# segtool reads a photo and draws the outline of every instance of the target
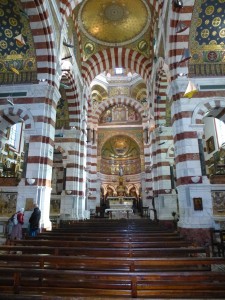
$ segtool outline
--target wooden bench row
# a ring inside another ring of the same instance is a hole
[[[140,236],[131,236],[133,235],[127,236],[115,236],[107,235],[107,236],[87,235],[62,234],[53,234],[49,233],[51,234],[40,234],[38,235],[34,238],[32,239],[39,240],[51,240],[72,241],[83,241],[90,242],[88,241],[94,242],[92,241],[99,242],[105,242],[122,243],[133,242],[131,243],[137,242],[141,243],[161,241],[161,242],[168,241],[184,241],[184,237],[182,237],[178,235],[172,235],[166,236],[162,235]]]
[[[178,271],[172,272],[122,272],[67,270],[16,268],[5,268],[0,268],[1,290],[1,294],[18,294],[31,295],[35,294],[47,296],[64,297],[68,296],[79,297],[86,296],[105,297],[111,297],[115,299],[117,297],[130,297],[137,298],[135,297],[157,298],[157,297],[179,299],[185,298],[218,299],[224,299],[225,291],[225,276],[221,276],[221,272],[213,272],[209,271],[199,272],[182,272]]]
[[[173,257],[202,256],[210,256],[209,248],[199,247],[170,247],[158,248],[160,247],[152,248],[128,248],[130,249],[122,248],[108,248],[86,247],[65,247],[61,246],[33,246],[13,245],[15,246],[0,245],[0,249],[3,253],[7,253],[18,252],[22,254],[33,254],[64,255],[71,256],[79,255],[83,255],[93,257],[155,257]]]
[[[160,248],[181,247],[190,247],[191,243],[184,240],[173,241],[173,240],[158,241],[140,242],[133,242],[131,241],[127,242],[122,241],[118,242],[108,241],[95,241],[93,246],[93,242],[94,241],[76,241],[55,239],[51,240],[33,239],[29,239],[25,240],[16,240],[12,242],[16,245],[33,246],[41,247],[42,246],[48,246],[52,247],[63,244],[63,247],[92,247],[92,246],[99,248],[108,248],[112,249],[121,248],[129,249],[136,248]]]
[[[39,254],[54,255],[65,255],[69,256],[82,255],[93,257],[156,257],[171,257],[204,256],[210,256],[209,249],[204,247],[170,247],[158,248],[160,247],[152,248],[128,248],[130,249],[122,248],[108,248],[86,247],[65,247],[61,246],[31,246],[15,245],[11,246],[7,245],[0,245],[0,251],[3,253],[7,253],[18,252],[22,254],[34,254],[41,255]]]
[[[225,291],[225,273],[212,271],[212,267],[216,265],[225,265],[225,258],[209,257],[209,250],[203,247],[195,247],[181,237],[178,233],[163,229],[155,224],[151,227],[149,222],[118,221],[118,223],[113,221],[104,222],[75,222],[70,229],[57,229],[52,232],[46,232],[37,237],[13,242],[13,246],[0,246],[0,250],[6,252],[17,252],[17,254],[1,253],[0,258],[0,298],[6,299],[12,295],[32,298],[36,295],[45,297],[83,297],[122,298],[176,298],[224,299]]]
[[[21,268],[35,268],[67,270],[81,270],[108,271],[119,271],[117,272],[127,271],[134,272],[153,271],[157,272],[162,271],[175,271],[179,270],[184,272],[189,271],[211,270],[212,265],[225,265],[225,259],[223,258],[200,257],[164,258],[135,258],[113,257],[99,257],[69,256],[35,255],[20,255],[6,254],[4,255],[0,255],[0,268],[4,267]]]
[[[104,220],[100,222],[98,221],[89,220],[87,221],[81,221],[83,222],[75,221],[61,221],[60,223],[60,227],[58,228],[54,228],[54,230],[62,230],[62,231],[66,229],[75,231],[78,230],[98,231],[99,230],[103,232],[109,231],[111,230],[125,232],[129,230],[136,231],[146,231],[148,232],[157,230],[158,231],[162,231],[169,230],[162,226],[161,226],[157,223],[158,224],[153,224],[148,220],[143,221],[141,220],[128,220]]]
[[[137,238],[142,237],[140,238],[150,237],[148,238],[161,236],[162,237],[172,237],[177,236],[175,237],[181,236],[179,232],[175,231],[162,231],[138,232],[131,232],[133,231],[127,232],[120,232],[110,231],[106,233],[101,231],[97,232],[75,232],[72,230],[62,229],[64,230],[60,230],[46,231],[41,233],[40,235],[43,236],[50,236],[48,235],[55,236],[72,236],[81,237],[79,236],[86,237],[100,237],[105,238],[109,237],[112,238],[117,237],[128,238],[132,237],[133,238]]]

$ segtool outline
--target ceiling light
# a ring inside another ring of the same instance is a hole
[[[65,41],[64,40],[63,45],[66,46],[70,48],[73,48],[75,46],[71,44],[70,44]]]
[[[183,53],[181,59],[179,63],[182,63],[190,59],[191,57],[191,56],[190,52],[188,48],[184,48]]]
[[[194,83],[189,80],[189,82],[186,90],[183,96],[183,97],[188,98],[192,98],[193,95],[197,92],[198,92],[198,90]]]
[[[187,24],[182,23],[184,22],[178,21],[176,28],[176,33],[180,33],[184,31],[189,27],[185,25]]]
[[[12,106],[14,106],[13,100],[14,99],[10,96],[7,97],[7,102]]]
[[[182,8],[183,6],[183,1],[181,0],[173,0],[174,7],[177,8]]]
[[[64,60],[72,58],[72,56],[70,55],[68,56],[67,56],[61,59],[62,60]]]

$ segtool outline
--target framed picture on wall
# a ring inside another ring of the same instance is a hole
[[[32,198],[26,198],[25,209],[25,211],[32,211],[34,208],[34,199]]]
[[[203,210],[203,207],[202,198],[198,197],[199,198],[193,198],[194,211],[195,210]]]
[[[209,154],[215,150],[215,146],[214,137],[212,136],[206,141],[206,145],[208,154]]]

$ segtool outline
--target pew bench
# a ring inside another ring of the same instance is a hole
[[[183,240],[173,241],[162,241],[134,242],[126,242],[100,241],[96,241],[94,242],[94,246],[98,248],[123,248],[127,249],[134,248],[157,248],[180,247],[187,247],[191,246],[191,243],[187,241]],[[93,241],[73,241],[65,240],[61,241],[60,239],[53,240],[31,239],[26,239],[22,240],[14,240],[13,243],[14,245],[35,246],[41,247],[42,246],[47,246],[54,247],[63,243],[64,248],[65,247],[92,247],[93,245]]]
[[[206,256],[210,256],[209,249],[204,247],[179,247],[151,248],[130,248],[128,249],[124,248],[120,248],[112,249],[114,248],[80,247],[72,247],[50,246],[31,246],[15,245],[11,246],[7,245],[0,245],[0,250],[3,254],[7,253],[18,252],[22,254],[34,254],[41,255],[39,254],[52,255],[60,255],[75,256],[83,255],[91,257],[154,257],[171,257]]]
[[[6,294],[14,294],[33,295],[35,290],[35,295],[54,296],[62,296],[85,297],[89,296],[115,298],[119,297],[146,298],[176,298],[180,299],[184,298],[219,299],[224,299],[225,291],[225,276],[221,276],[221,272],[202,271],[190,272],[182,272],[178,271],[172,272],[121,272],[93,271],[71,270],[38,269],[20,268],[0,268],[0,277],[5,279],[0,281],[1,293]]]
[[[65,270],[71,269],[74,270],[78,270],[111,271],[131,271],[135,272],[152,271],[157,271],[161,270],[166,271],[175,271],[179,270],[184,272],[188,271],[211,270],[212,265],[225,265],[225,259],[223,258],[200,257],[166,258],[138,258],[104,257],[97,257],[71,256],[25,255],[6,254],[4,255],[0,255],[0,268],[8,267],[17,268],[45,268]]]
[[[34,240],[32,239],[39,240],[51,240],[72,241],[85,241],[90,242],[88,241],[95,242],[113,242],[117,243],[132,242],[145,242],[162,241],[160,242],[169,241],[184,241],[184,237],[178,236],[163,236],[159,235],[153,236],[138,237],[134,236],[109,236],[111,235],[103,236],[95,236],[89,235],[91,236],[81,235],[77,236],[72,234],[70,235],[62,234],[58,235],[50,234],[40,234],[33,238],[29,237],[25,239]]]

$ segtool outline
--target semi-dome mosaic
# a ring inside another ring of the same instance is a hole
[[[140,151],[139,147],[136,142],[129,137],[121,135],[119,135],[111,138],[105,143],[102,149],[102,153],[101,153],[103,158],[112,159],[119,158],[123,159],[132,158],[136,158],[140,156]]]

